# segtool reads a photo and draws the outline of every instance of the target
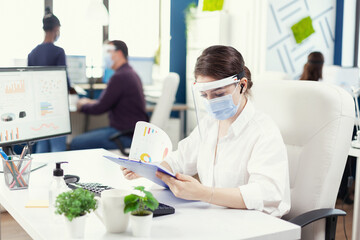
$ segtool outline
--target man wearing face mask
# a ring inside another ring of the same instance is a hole
[[[130,129],[134,129],[137,121],[149,121],[145,106],[146,107],[141,80],[137,74],[128,63],[128,50],[127,45],[122,41],[116,40],[110,42],[106,47],[107,49],[105,59],[106,67],[115,70],[114,74],[110,79],[107,87],[102,93],[98,100],[84,98],[80,99],[77,105],[78,111],[88,114],[96,115],[109,112],[109,118],[110,126],[85,133],[74,138],[70,146],[71,150],[98,148],[113,149],[117,149],[117,145],[108,138],[119,131],[125,131]],[[124,147],[130,147],[131,141],[131,137],[119,137]]]
[[[45,33],[44,41],[33,49],[28,56],[28,66],[66,66],[66,56],[64,50],[60,47],[54,45],[54,42],[57,41],[60,35],[60,22],[58,18],[49,10],[51,9],[47,7],[45,10],[45,15],[43,19],[43,29]],[[36,145],[35,152],[39,153],[50,152],[57,152],[66,150],[66,136],[60,137],[39,141]],[[70,94],[76,94],[76,91],[72,88],[70,86],[69,78],[67,77],[68,90]]]

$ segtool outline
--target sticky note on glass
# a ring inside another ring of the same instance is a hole
[[[204,0],[203,3],[203,11],[219,11],[223,9],[223,6],[224,0]]]
[[[25,208],[48,208],[49,206],[49,201],[47,200],[29,200],[27,204],[26,203]]]
[[[299,44],[308,37],[315,32],[315,31],[312,24],[312,20],[310,16],[309,16],[302,19],[291,27],[291,29],[292,31],[297,44]]]

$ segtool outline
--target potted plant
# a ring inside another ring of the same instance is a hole
[[[150,236],[151,228],[151,224],[153,215],[152,211],[153,211],[157,208],[159,204],[151,192],[145,190],[145,187],[139,186],[134,188],[137,192],[137,194],[132,194],[125,196],[124,201],[125,205],[124,209],[124,213],[131,212],[130,218],[130,222],[132,229],[133,235],[137,237],[146,237]]]
[[[67,225],[71,236],[75,238],[83,238],[84,234],[85,226],[85,220],[86,214],[97,208],[97,203],[94,194],[87,190],[80,188],[62,193],[57,196],[55,206],[56,210],[55,213],[61,215],[63,214],[66,218]]]

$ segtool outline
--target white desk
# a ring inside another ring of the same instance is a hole
[[[149,181],[145,179],[140,179],[129,181],[123,178],[118,165],[101,156],[112,154],[102,149],[89,150],[33,155],[35,161],[68,161],[69,165],[63,163],[65,174],[79,174],[81,182],[100,182],[118,188],[124,188],[128,189],[136,185],[154,186],[152,191],[159,201],[175,207],[175,214],[154,218],[152,228],[151,239],[274,239],[281,240],[300,239],[301,230],[298,226],[277,218],[255,211],[229,209],[198,202],[190,202],[175,198],[169,191],[155,186]],[[24,208],[27,201],[35,196],[47,196],[47,185],[50,181],[53,166],[48,166],[31,173],[30,182],[30,188],[26,190],[10,191],[5,185],[4,180],[0,178],[0,202],[33,239],[68,239],[67,230],[62,217],[60,222],[56,224],[51,215],[49,209],[36,209]],[[140,239],[131,237],[131,225],[124,234],[107,234],[104,226],[92,212],[87,219],[85,233],[85,239],[118,239],[122,237],[129,239]]]
[[[359,217],[360,192],[360,175],[359,177],[360,171],[360,162],[358,161],[357,161],[356,168],[355,192],[354,197],[354,205],[353,214],[352,233],[352,239],[360,239],[360,234],[359,227],[360,221]],[[357,158],[357,160],[359,159],[360,155],[360,149],[350,147],[349,154],[349,156],[352,156]]]

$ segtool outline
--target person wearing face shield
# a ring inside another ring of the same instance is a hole
[[[219,45],[206,48],[198,58],[195,68],[195,81],[192,87],[195,107],[198,119],[198,125],[188,137],[179,142],[177,151],[170,153],[164,160],[161,165],[176,174],[176,178],[157,172],[157,177],[163,180],[177,197],[189,200],[198,200],[221,206],[232,208],[259,210],[277,217],[285,215],[290,209],[290,199],[289,172],[286,148],[278,128],[269,116],[257,111],[250,99],[252,84],[250,70],[245,65],[242,55],[233,47]],[[121,168],[126,179],[133,179],[139,176],[125,168]],[[191,176],[198,175],[198,180]]]
[[[108,83],[106,88],[101,94],[98,100],[82,98],[78,101],[77,107],[78,111],[88,114],[96,115],[108,112],[110,125],[111,126],[90,131],[76,137],[71,141],[70,148],[72,150],[97,148],[114,149],[118,148],[115,142],[108,140],[111,136],[119,132],[124,132],[130,129],[134,129],[137,121],[150,121],[146,112],[146,104],[141,81],[139,77],[132,67],[128,64],[128,48],[124,41],[115,40],[110,42],[106,47],[106,56],[105,56],[107,68],[111,68],[115,71]],[[132,138],[131,136],[121,136],[119,139],[125,148],[130,147]]]
[[[51,12],[49,6],[45,10],[45,15],[43,18],[43,29],[45,33],[44,41],[40,44],[35,47],[28,55],[28,66],[66,66],[66,56],[63,48],[54,45],[54,42],[57,41],[60,35],[60,22],[58,18]],[[35,151],[36,153],[53,152],[65,151],[67,147],[66,146],[66,136],[63,136],[37,142]],[[76,91],[70,86],[70,82],[68,76],[67,77],[68,90],[70,94],[76,94]]]

